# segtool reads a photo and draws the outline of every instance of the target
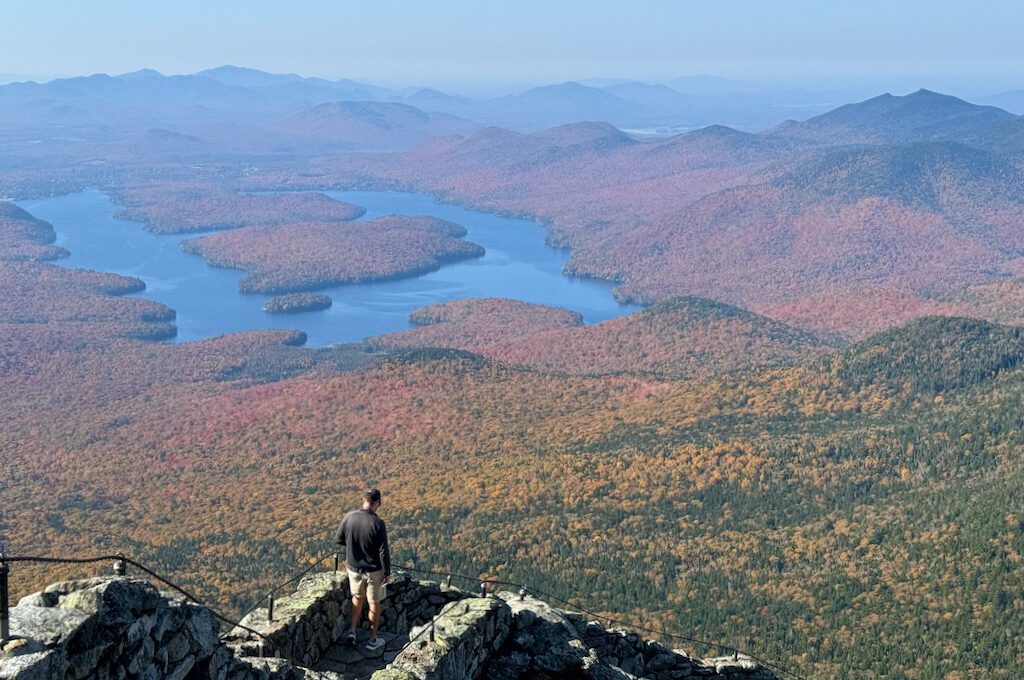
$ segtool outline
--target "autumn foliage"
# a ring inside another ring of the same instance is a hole
[[[0,203],[0,538],[10,551],[81,556],[123,550],[235,613],[331,549],[330,530],[367,484],[382,487],[396,564],[526,582],[607,615],[750,650],[813,677],[1012,678],[1024,667],[1024,460],[1024,340],[1019,327],[1022,306],[1020,147],[979,133],[951,141],[928,115],[895,127],[849,117],[862,108],[796,131],[756,135],[715,127],[668,139],[638,140],[604,124],[576,124],[527,136],[493,128],[431,142],[404,155],[312,156],[225,157],[199,166],[136,157],[95,144],[25,144],[0,177],[3,192],[38,195],[90,186],[112,187],[133,216],[163,230],[235,228],[192,242],[210,261],[246,269],[251,289],[286,290],[412,273],[479,252],[456,225],[410,216],[351,223],[352,211],[311,194],[250,196],[239,190],[346,186],[415,188],[486,209],[541,217],[555,242],[574,247],[570,270],[616,280],[620,296],[657,302],[642,313],[586,327],[573,312],[502,300],[466,300],[418,310],[415,329],[360,345],[305,349],[301,331],[245,333],[183,345],[141,340],[172,335],[174,310],[127,296],[142,285],[137,279],[55,267],[52,229],[9,204]],[[12,570],[15,598],[47,581],[85,575],[82,567],[21,567]],[[989,115],[955,104],[947,122]]]
[[[258,225],[276,225],[299,221],[344,221],[356,219],[366,211],[361,207],[337,201],[321,193],[308,192],[276,194],[252,194],[233,192],[216,183],[191,184],[176,182],[163,182],[153,185],[120,187],[114,194],[114,199],[123,206],[115,216],[122,218],[144,222],[147,229],[157,233],[181,233],[229,229]]]
[[[271,227],[247,227],[183,242],[184,249],[202,255],[211,264],[245,269],[246,273],[238,286],[245,292],[278,293],[322,288],[337,284],[364,282],[417,275],[437,269],[442,262],[482,256],[484,250],[476,244],[459,239],[466,233],[462,227],[436,218],[392,215],[365,221],[345,223],[302,223]]]
[[[590,374],[636,372],[683,378],[795,364],[828,350],[828,346],[817,338],[774,321],[724,304],[697,298],[674,298],[638,313],[585,327],[573,312],[509,300],[462,300],[415,310],[410,319],[422,327],[370,339],[370,344],[389,347],[457,347],[510,363],[548,371]]]
[[[930,134],[889,145],[849,146],[837,135],[834,146],[802,141],[782,133],[755,135],[717,126],[667,139],[635,140],[604,124],[576,124],[528,135],[495,129],[434,141],[401,155],[325,156],[311,160],[300,178],[279,171],[248,179],[254,186],[288,184],[315,176],[321,184],[414,188],[478,208],[535,217],[549,225],[551,242],[574,248],[567,272],[615,281],[619,299],[651,303],[682,295],[708,297],[760,312],[792,325],[859,338],[922,314],[971,312],[961,301],[966,288],[1002,283],[1018,276],[1024,202],[1019,162],[985,138],[960,140],[954,135],[964,118],[951,114],[945,133],[940,122],[929,125]],[[992,302],[993,318],[1007,315],[1013,308]],[[868,307],[857,304],[863,291],[879,303]],[[880,129],[876,120],[863,129]]]
[[[56,238],[52,225],[33,217],[13,203],[0,200],[0,259],[11,261],[41,261],[57,259],[66,256],[67,252],[61,248],[51,245]]]

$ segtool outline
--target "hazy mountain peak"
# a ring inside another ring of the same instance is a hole
[[[802,122],[787,121],[768,133],[809,142],[836,144],[875,144],[916,142],[952,138],[969,131],[1010,119],[1014,115],[995,107],[976,105],[953,96],[921,89],[908,95],[896,96],[887,93],[859,102],[845,105]]]
[[[311,121],[328,122],[335,119],[346,118],[359,118],[369,121],[385,123],[389,117],[397,116],[424,121],[430,116],[416,107],[399,103],[339,101],[321,104],[306,111],[296,114],[288,119],[292,121],[306,120]]]
[[[772,140],[722,125],[713,125],[676,135],[650,148],[648,154],[657,157],[675,156],[688,167],[714,167],[736,163],[746,163],[763,160],[774,150],[783,146]]]
[[[574,81],[568,81],[558,84],[545,85],[532,88],[517,96],[518,99],[540,99],[558,101],[565,103],[623,101],[614,95],[601,89],[586,86]]]
[[[582,122],[564,124],[535,133],[534,136],[545,139],[556,140],[560,142],[582,143],[587,142],[617,145],[626,145],[636,143],[633,139],[617,127],[605,122],[582,121]]]
[[[227,85],[246,87],[255,87],[272,85],[286,82],[301,81],[302,77],[296,74],[274,74],[256,69],[231,65],[224,65],[219,67],[201,71],[193,75],[210,78]]]
[[[318,144],[333,144],[348,148],[383,150],[388,149],[407,148],[421,144],[431,138],[466,134],[476,129],[476,124],[448,114],[428,113],[407,104],[392,102],[364,101],[338,101],[319,105],[278,122],[275,127],[290,137]]]
[[[125,79],[159,78],[165,77],[163,74],[156,70],[147,68],[119,75],[118,78]]]
[[[598,89],[596,88],[589,87],[576,81],[563,81],[565,82],[538,86],[527,91],[553,91],[558,90],[569,91],[573,90],[578,91],[586,91]]]
[[[738,130],[729,126],[715,124],[694,130],[684,134],[691,139],[706,138],[752,141],[758,139],[756,135]]]

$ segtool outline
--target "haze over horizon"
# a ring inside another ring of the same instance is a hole
[[[1021,88],[1019,74],[1024,63],[1016,30],[1024,21],[1024,6],[1003,0],[977,8],[951,2],[928,3],[916,0],[895,5],[875,0],[842,7],[801,0],[763,6],[733,1],[704,5],[658,1],[641,3],[629,14],[611,4],[568,1],[466,8],[453,0],[422,4],[399,0],[373,3],[310,1],[296,7],[263,0],[243,3],[232,0],[212,6],[191,0],[164,6],[130,4],[122,0],[100,0],[85,6],[64,0],[43,5],[19,0],[6,6],[6,47],[0,65],[0,80],[43,79],[99,73],[119,74],[150,67],[166,74],[190,73],[226,64],[333,79],[351,78],[391,85],[429,85],[487,95],[484,85],[506,91],[547,83],[596,78],[653,81],[703,74],[790,87],[842,87],[860,92],[909,91],[922,86],[969,96]]]

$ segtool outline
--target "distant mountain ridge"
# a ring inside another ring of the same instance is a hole
[[[789,121],[771,130],[767,134],[805,142],[832,144],[869,144],[902,143],[948,139],[964,133],[1012,119],[1014,115],[997,107],[975,105],[958,98],[922,89],[902,97],[884,94],[862,102],[846,105],[802,122]]]
[[[272,128],[285,139],[304,138],[320,152],[330,145],[346,150],[389,150],[411,147],[435,137],[469,134],[480,127],[474,123],[448,114],[428,113],[407,104],[380,102],[353,102],[343,101],[322,104],[274,123]]]
[[[188,75],[164,75],[150,68],[114,76],[104,74],[54,80],[44,83],[17,83],[0,87],[0,121],[23,126],[27,121],[17,113],[33,109],[32,125],[64,124],[101,125],[115,120],[121,125],[144,119],[147,127],[170,127],[228,118],[260,123],[326,103],[341,101],[372,101],[408,104],[432,113],[446,113],[485,125],[496,125],[528,132],[583,120],[605,121],[620,127],[660,128],[691,128],[721,121],[756,130],[781,121],[776,101],[739,83],[709,79],[684,79],[695,91],[685,95],[664,84],[619,81],[596,87],[572,81],[535,87],[519,92],[480,100],[422,87],[395,89],[349,79],[330,80],[291,73],[278,74],[227,64]],[[212,102],[200,103],[195,95],[205,92]],[[819,104],[810,104],[812,114],[826,110]]]
[[[349,79],[331,80],[301,76],[293,73],[283,74],[274,74],[250,68],[227,65],[198,72],[194,75],[213,79],[226,85],[250,88],[276,88],[283,93],[291,87],[293,92],[297,94],[304,91],[295,86],[305,87],[308,96],[316,97],[318,88],[324,91],[319,96],[359,100],[384,100],[395,97],[396,93],[390,89]]]
[[[614,281],[621,300],[650,303],[685,294],[720,299],[814,331],[849,333],[853,339],[921,314],[964,311],[962,290],[1020,276],[1024,240],[1018,227],[1024,217],[1024,118],[925,90],[904,97],[882,96],[756,135],[717,124],[661,140],[629,135],[604,123],[576,123],[526,135],[490,127],[464,137],[432,141],[400,158],[357,159],[351,169],[359,178],[382,177],[488,210],[535,215],[550,224],[549,242],[574,248],[566,272]],[[1002,309],[994,318],[1009,319]],[[872,299],[878,307],[859,304]]]
[[[138,121],[149,127],[164,127],[192,134],[194,130],[180,128],[203,122],[231,120],[266,122],[329,102],[366,101],[408,104],[430,113],[444,113],[476,122],[530,132],[583,120],[602,121],[620,127],[664,134],[665,130],[692,129],[720,123],[750,131],[764,129],[782,123],[784,111],[799,111],[808,115],[825,114],[802,123],[784,122],[771,134],[802,142],[826,142],[838,135],[848,143],[931,139],[926,117],[911,129],[891,128],[883,118],[888,113],[905,119],[913,108],[948,108],[949,117],[960,117],[964,128],[996,119],[995,108],[980,114],[975,106],[924,90],[905,97],[884,96],[829,112],[830,94],[795,90],[770,93],[765,88],[746,83],[708,77],[679,78],[664,84],[629,81],[574,81],[534,87],[521,92],[478,100],[424,87],[395,89],[349,79],[328,80],[291,73],[277,74],[228,64],[188,75],[164,75],[149,69],[113,76],[104,74],[55,80],[45,83],[16,83],[0,86],[0,124],[25,125],[25,110],[34,112],[29,120],[35,125],[66,124],[100,126],[113,121],[123,125]],[[861,116],[876,117],[875,122],[858,120]]]

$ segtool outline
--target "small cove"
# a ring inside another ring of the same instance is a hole
[[[58,243],[72,254],[55,265],[111,272],[143,279],[147,289],[135,296],[162,303],[176,310],[178,333],[173,342],[195,341],[224,334],[263,329],[300,329],[308,335],[308,346],[327,346],[409,328],[408,315],[416,307],[468,297],[502,297],[567,308],[579,312],[588,324],[635,312],[640,307],[618,304],[611,295],[611,283],[568,277],[561,273],[569,252],[546,245],[544,228],[529,220],[505,217],[438,202],[423,194],[388,192],[325,191],[332,198],[366,207],[365,220],[388,214],[427,215],[455,222],[468,229],[465,238],[484,247],[487,254],[480,258],[443,265],[439,270],[417,277],[362,284],[332,286],[319,290],[334,299],[328,310],[278,315],[263,312],[263,304],[272,296],[238,292],[242,271],[209,266],[201,257],[183,252],[180,241],[202,234],[157,235],[146,231],[141,223],[114,218],[117,208],[102,191],[92,190],[79,193],[18,203],[33,215],[54,225]]]

